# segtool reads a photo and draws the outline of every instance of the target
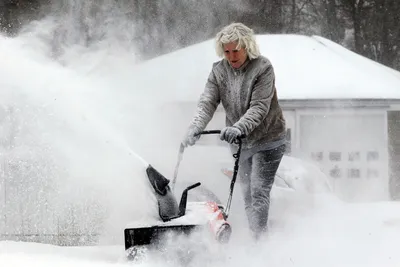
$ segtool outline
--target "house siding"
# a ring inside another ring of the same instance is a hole
[[[400,111],[388,111],[388,140],[389,162],[389,187],[391,198],[394,200],[400,200]]]

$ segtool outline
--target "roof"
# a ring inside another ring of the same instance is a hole
[[[298,99],[400,99],[400,72],[392,69],[355,53],[327,39],[317,36],[309,36],[290,34],[278,34],[274,35],[256,35],[260,47],[261,53],[270,59],[274,67],[276,75],[276,84],[279,98],[287,100]],[[138,66],[136,76],[141,80],[140,84],[145,86],[147,91],[157,91],[171,100],[178,101],[196,101],[203,90],[213,62],[220,60],[215,53],[214,40],[209,40],[147,61]]]

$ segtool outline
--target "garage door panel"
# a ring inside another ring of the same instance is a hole
[[[349,144],[352,147],[361,149],[367,147],[365,145],[379,147],[385,144],[384,135],[385,124],[382,115],[371,115],[368,119],[360,116],[348,116],[342,115],[330,116],[324,115],[316,116],[305,115],[300,116],[301,126],[301,148],[320,147],[320,143],[324,143],[324,147],[339,148],[346,148]]]
[[[300,124],[300,149],[320,165],[321,169],[331,178],[335,192],[345,200],[354,201],[363,200],[386,199],[387,195],[387,140],[385,132],[385,114],[380,114],[307,114],[299,116]]]

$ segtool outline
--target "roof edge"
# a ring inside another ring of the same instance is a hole
[[[389,99],[367,98],[355,98],[349,99],[343,98],[331,99],[280,99],[279,102],[282,107],[286,109],[289,108],[332,108],[330,109],[339,108],[388,108],[392,105],[400,105],[400,99]]]

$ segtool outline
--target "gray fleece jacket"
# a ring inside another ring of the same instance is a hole
[[[246,137],[243,141],[243,149],[251,149],[275,142],[283,139],[286,132],[286,123],[279,105],[275,85],[275,76],[272,64],[266,57],[261,56],[256,59],[246,61],[238,70],[231,67],[228,61],[224,59],[214,63],[205,86],[205,90],[201,95],[198,104],[196,113],[192,122],[196,128],[202,132],[212,118],[218,105],[222,103],[226,116],[226,126],[233,126],[239,128]]]

